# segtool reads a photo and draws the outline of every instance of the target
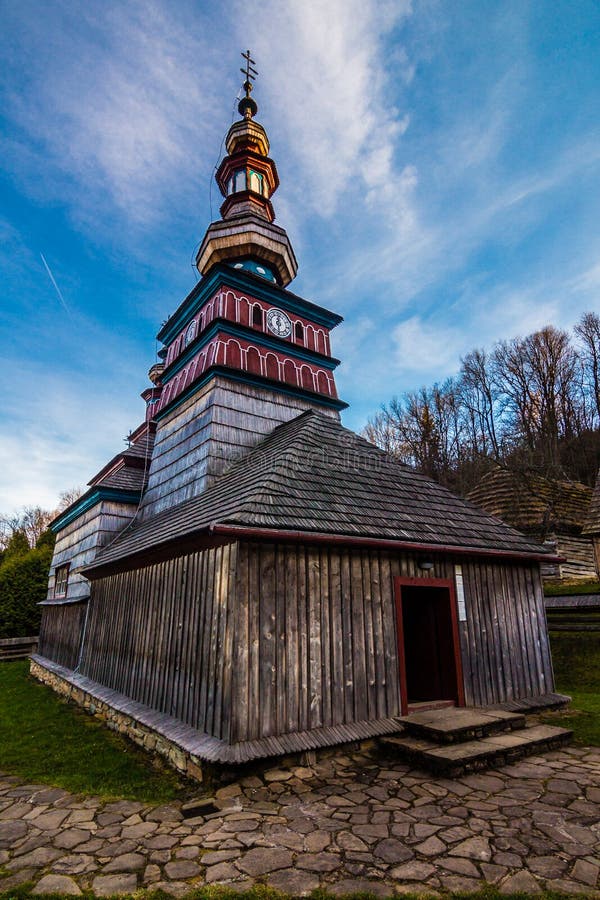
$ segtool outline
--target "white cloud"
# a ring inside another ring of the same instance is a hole
[[[397,325],[392,336],[394,348],[393,359],[396,373],[430,373],[434,371],[444,373],[448,367],[456,364],[465,338],[458,329],[451,327],[446,323],[426,322],[415,314]]]
[[[89,226],[102,226],[101,210],[116,209],[130,222],[145,225],[153,224],[180,202],[190,202],[188,186],[210,172],[218,146],[219,107],[212,66],[216,51],[198,22],[190,28],[184,17],[174,17],[170,8],[157,2],[133,0],[125,5],[110,3],[100,5],[58,4],[51,16],[28,16],[26,27],[29,77],[23,82],[21,68],[25,45],[4,49],[8,59],[5,92],[7,113],[24,137],[4,146],[32,192],[46,196],[53,193],[70,202],[77,218]],[[29,153],[21,153],[25,143]]]
[[[600,262],[596,262],[590,266],[573,278],[570,284],[571,289],[577,293],[590,294],[590,302],[597,306],[600,295]],[[600,258],[600,245],[597,249],[597,254]]]
[[[260,91],[268,109],[277,110],[278,132],[283,133],[298,176],[297,201],[328,217],[336,211],[341,197],[361,186],[373,190],[387,178],[394,182],[393,159],[396,141],[409,122],[387,98],[387,80],[393,74],[387,69],[383,43],[389,32],[411,15],[411,3],[403,0],[383,4],[374,0],[334,0],[324,5],[320,0],[268,0],[259,4],[255,1],[236,4],[244,39],[251,43],[261,72]]]
[[[2,512],[31,504],[53,509],[57,504],[59,493],[74,486],[84,487],[92,476],[125,445],[122,440],[129,431],[143,420],[143,404],[128,389],[128,380],[116,379],[103,391],[99,390],[95,377],[81,374],[76,378],[51,373],[34,364],[28,366],[13,364],[13,374],[2,410],[2,437],[0,441],[0,494]]]

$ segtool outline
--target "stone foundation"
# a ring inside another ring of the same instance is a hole
[[[204,784],[207,788],[232,781],[243,774],[256,773],[276,765],[313,765],[319,760],[353,751],[371,754],[376,748],[378,734],[397,732],[397,720],[380,720],[374,724],[373,735],[356,740],[340,741],[339,728],[335,735],[327,733],[333,729],[321,729],[321,735],[316,731],[312,733],[313,742],[294,752],[273,753],[272,739],[268,739],[263,751],[241,761],[234,758],[236,748],[209,736],[201,734],[180,721],[143,706],[104,686],[92,682],[80,674],[64,668],[50,660],[35,655],[30,658],[30,672],[33,677],[104,722],[109,728],[122,734],[151,754],[159,754],[165,762],[187,778]],[[383,721],[387,727],[380,728]],[[262,742],[252,742],[257,746]]]
[[[123,713],[55,673],[50,671],[33,658],[30,662],[30,674],[39,681],[51,687],[54,691],[70,700],[104,722],[109,728],[122,734],[148,752],[160,755],[171,766],[191,780],[202,782],[206,779],[206,764],[176,743],[141,722],[134,717]]]

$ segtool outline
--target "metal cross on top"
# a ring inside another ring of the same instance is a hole
[[[249,49],[245,53],[241,52],[241,56],[246,60],[246,67],[239,69],[245,76],[244,88],[246,92],[246,96],[249,97],[252,90],[252,82],[257,77],[258,73],[254,67],[255,62],[251,57]]]

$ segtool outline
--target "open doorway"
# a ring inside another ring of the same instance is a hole
[[[464,693],[454,590],[453,582],[440,579],[405,579],[397,578],[395,583],[402,715],[406,715],[412,707],[424,704],[453,703],[460,706],[464,705]]]

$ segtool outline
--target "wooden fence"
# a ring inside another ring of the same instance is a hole
[[[37,650],[38,644],[38,636],[28,636],[12,638],[0,639],[0,661],[5,661],[26,658]]]
[[[546,597],[545,602],[549,631],[600,632],[600,595],[577,595]]]

